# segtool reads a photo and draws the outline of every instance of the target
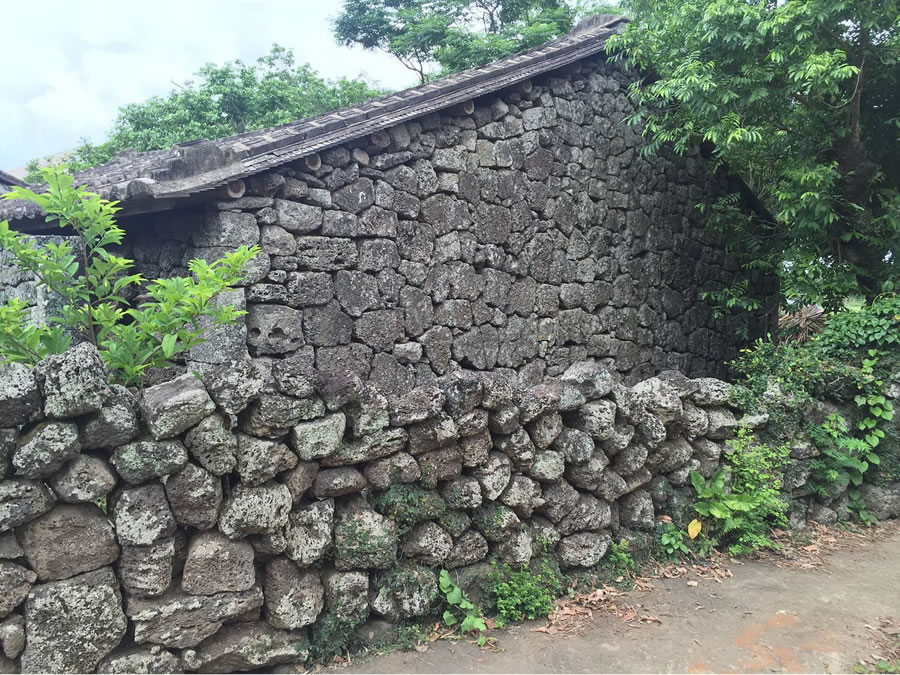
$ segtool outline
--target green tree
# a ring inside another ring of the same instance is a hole
[[[562,0],[344,0],[342,11],[334,23],[334,34],[342,44],[382,50],[393,55],[406,67],[414,72],[422,83],[434,76],[475,67],[541,44],[570,31],[576,18],[587,13],[616,10],[615,5],[586,1],[571,5]],[[434,64],[438,67],[437,73],[431,72]]]
[[[609,40],[608,49],[647,75],[630,89],[639,109],[631,121],[643,124],[650,153],[666,142],[679,151],[706,141],[716,159],[745,181],[761,215],[751,219],[741,213],[735,195],[722,200],[711,211],[711,223],[729,235],[726,240],[748,269],[764,269],[780,275],[783,299],[835,308],[847,294],[861,293],[871,298],[894,285],[900,217],[900,144],[898,138],[900,91],[900,24],[897,0],[626,0],[625,7],[634,17],[624,34]],[[720,292],[718,298],[736,306],[754,305],[740,286]]]
[[[39,206],[48,220],[72,231],[79,244],[75,248],[69,241],[36,245],[31,238],[10,228],[7,221],[0,222],[0,247],[10,252],[19,267],[28,271],[63,300],[59,314],[51,318],[50,325],[37,325],[29,321],[27,305],[16,297],[0,305],[0,360],[34,365],[44,357],[67,350],[74,335],[95,345],[117,381],[127,384],[139,384],[145,369],[168,365],[172,358],[203,342],[208,327],[232,323],[245,314],[231,306],[214,303],[215,296],[242,280],[244,266],[258,253],[260,248],[243,246],[211,263],[196,258],[187,264],[192,276],[148,281],[134,270],[134,261],[114,254],[126,234],[114,221],[117,205],[73,184],[73,178],[54,166],[40,170],[48,189],[41,193],[15,186],[1,198],[21,199]],[[127,298],[140,288],[145,299],[134,307]]]
[[[350,106],[387,93],[362,80],[342,78],[335,81],[324,80],[307,64],[297,65],[292,50],[274,45],[270,53],[250,65],[238,60],[218,65],[209,62],[197,72],[195,79],[178,86],[165,97],[152,97],[142,102],[121,106],[107,141],[97,144],[84,140],[63,162],[71,172],[107,162],[123,150],[147,151],[201,138],[213,139],[286,123]],[[32,161],[27,181],[34,182],[40,177],[37,163]]]

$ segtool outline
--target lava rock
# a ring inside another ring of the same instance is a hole
[[[44,399],[44,411],[47,416],[53,418],[71,418],[100,411],[113,394],[109,381],[109,372],[95,347],[87,343],[83,342],[58,355],[51,356],[38,363],[35,370],[39,380]]]
[[[285,485],[273,481],[260,486],[250,487],[238,484],[225,501],[219,516],[219,530],[231,539],[241,538],[251,534],[262,534],[276,531],[285,525],[293,503],[290,491]]]
[[[255,582],[254,553],[253,547],[246,541],[235,541],[214,530],[196,533],[189,542],[182,578],[182,589],[187,593],[195,595],[214,595],[220,593],[245,591],[253,587]]]
[[[264,589],[266,618],[270,624],[276,628],[293,630],[309,625],[315,622],[324,606],[324,588],[320,580],[319,572],[314,570],[301,570],[290,560],[283,558],[275,558],[266,565]]]
[[[79,454],[47,480],[57,497],[63,502],[74,503],[93,502],[110,493],[116,486],[116,477],[111,466],[101,458],[89,455]]]
[[[215,406],[202,382],[192,374],[186,374],[170,381],[144,389],[140,404],[143,419],[152,437],[157,440],[174,437],[195,425],[215,411]]]
[[[160,539],[172,536],[176,527],[176,522],[166,499],[164,486],[156,481],[141,486],[123,489],[114,495],[111,511],[117,537],[121,545],[144,546],[149,545]]]
[[[165,489],[168,500],[176,521],[180,526],[188,526],[203,530],[211,528],[216,524],[222,500],[222,489],[221,480],[204,469],[188,462],[181,471],[170,476],[166,482]]]
[[[17,475],[27,478],[35,479],[49,476],[78,454],[80,448],[77,426],[71,423],[61,422],[43,422],[19,439],[12,457],[12,463]]]
[[[101,659],[111,652],[121,641],[126,631],[127,621],[122,609],[119,587],[112,569],[107,567],[64,580],[37,585],[30,592],[25,605],[27,644],[21,658],[22,672],[84,673],[93,672]]]
[[[95,504],[59,504],[49,512],[17,529],[17,537],[29,564],[41,581],[60,580],[103,567],[119,559],[119,548],[111,525],[105,514]]]
[[[112,454],[110,460],[118,473],[126,482],[137,484],[153,478],[157,478],[179,471],[186,465],[188,458],[186,448],[179,440],[165,440],[161,441],[147,440],[140,440],[116,448]]]

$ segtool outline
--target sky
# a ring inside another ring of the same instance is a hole
[[[416,84],[416,77],[387,54],[339,46],[331,34],[331,21],[340,11],[341,0],[156,0],[147,3],[130,0],[43,0],[39,17],[25,11],[27,4],[15,3],[3,12],[5,66],[0,71],[0,169],[15,169],[32,159],[75,148],[83,136],[95,142],[103,142],[120,106],[170,92],[174,82],[184,82],[204,63],[241,59],[248,63],[267,53],[273,42],[293,49],[298,63],[308,62],[326,78],[366,76],[387,88],[398,89]]]

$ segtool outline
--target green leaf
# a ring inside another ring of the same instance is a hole
[[[177,341],[177,335],[170,334],[163,337],[161,344],[163,353],[166,358],[171,358],[175,352]]]
[[[443,620],[446,626],[452,626],[456,624],[457,620],[452,613],[448,609],[443,614]]]

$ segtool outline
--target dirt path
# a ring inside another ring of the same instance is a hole
[[[860,656],[873,653],[872,635],[865,626],[880,617],[900,617],[900,531],[895,529],[887,540],[863,542],[851,550],[835,552],[820,570],[783,569],[770,563],[753,561],[729,566],[734,576],[721,583],[705,581],[690,587],[685,579],[654,579],[652,591],[630,593],[628,603],[641,605],[640,613],[659,616],[661,624],[631,625],[614,616],[595,612],[587,631],[570,637],[532,632],[541,622],[532,622],[497,633],[502,651],[495,653],[480,650],[472,644],[441,641],[430,644],[425,652],[392,653],[331,672],[376,673],[403,672],[417,673],[602,672],[847,672]]]

